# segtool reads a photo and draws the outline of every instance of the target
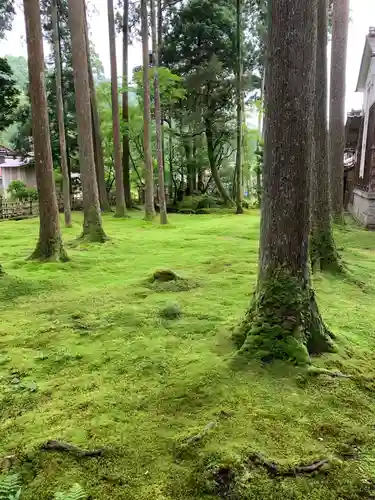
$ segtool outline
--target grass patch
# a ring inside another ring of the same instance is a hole
[[[375,350],[375,235],[350,224],[335,234],[349,270],[364,287],[332,275],[315,275],[314,284],[324,319],[337,336],[338,351],[315,360],[316,376],[307,375],[292,367],[275,363],[265,369],[255,363],[236,370],[231,362],[233,351],[229,329],[238,324],[251,298],[257,274],[259,213],[250,211],[245,215],[209,214],[204,217],[171,215],[169,227],[143,222],[141,212],[126,220],[104,215],[104,226],[110,240],[103,245],[81,245],[67,246],[71,262],[41,264],[24,260],[31,252],[38,237],[38,220],[2,223],[0,261],[7,275],[0,278],[0,457],[17,454],[15,472],[21,473],[24,500],[50,500],[56,491],[66,491],[77,482],[95,500],[196,500],[222,497],[243,500],[307,499],[317,500],[373,498],[375,466]],[[265,468],[248,461],[252,453],[259,453],[284,470],[325,458],[329,459],[329,468],[311,476],[271,477]],[[66,454],[40,451],[40,444],[52,439],[66,441],[84,449],[109,448],[106,456],[80,459]],[[185,279],[151,283],[149,278],[159,269],[169,269]],[[66,243],[73,241],[81,233],[81,214],[74,214],[74,228],[62,231]],[[178,320],[165,319],[164,310],[178,303]],[[323,375],[327,372],[341,372],[353,377],[347,379]],[[183,442],[185,453],[175,454]]]

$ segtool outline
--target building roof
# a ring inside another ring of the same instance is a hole
[[[28,166],[32,161],[33,163],[33,158],[28,158],[22,159],[21,157],[18,157],[14,158],[5,158],[4,162],[0,164],[2,169],[7,168],[15,168],[24,167]]]
[[[17,154],[15,151],[1,144],[0,145],[0,156],[16,156]]]
[[[375,28],[371,27],[369,30],[369,34],[366,38],[365,45],[362,57],[359,76],[356,91],[358,92],[362,92],[365,90],[368,73],[370,66],[372,56],[375,57]]]

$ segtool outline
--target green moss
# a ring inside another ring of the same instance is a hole
[[[234,341],[240,348],[241,354],[247,354],[264,362],[268,362],[277,359],[292,361],[297,364],[304,364],[309,363],[309,354],[316,354],[332,351],[333,344],[328,331],[325,327],[318,311],[313,290],[305,282],[303,276],[299,277],[291,276],[286,270],[278,269],[259,284],[248,313],[238,331],[234,332]]]
[[[332,232],[328,231],[321,232],[313,231],[310,238],[310,255],[311,265],[313,272],[316,270],[333,272],[334,273],[340,273],[344,271],[342,260],[337,250],[334,240]]]
[[[349,224],[335,235],[351,273],[366,284],[366,293],[353,283],[330,273],[316,274],[314,287],[324,319],[337,335],[337,352],[314,358],[316,369],[342,372],[356,377],[346,380],[327,376],[306,377],[302,385],[299,375],[302,370],[284,362],[262,365],[246,358],[246,370],[232,370],[233,345],[227,332],[230,326],[237,323],[247,307],[257,278],[259,213],[253,210],[238,218],[233,213],[195,217],[171,214],[168,229],[142,221],[143,213],[134,211],[127,221],[103,215],[104,229],[111,239],[106,245],[81,244],[69,247],[69,263],[25,261],[38,237],[38,219],[1,223],[0,261],[7,274],[3,278],[0,324],[0,458],[17,454],[16,470],[22,475],[22,500],[51,500],[56,491],[65,491],[79,482],[90,497],[100,500],[200,500],[219,497],[213,493],[212,470],[234,469],[238,481],[230,492],[238,500],[326,500],[371,498],[375,445],[375,352],[375,247],[374,235]],[[274,479],[258,468],[242,469],[248,450],[257,451],[280,465],[309,463],[320,457],[343,461],[317,477]],[[176,289],[167,295],[154,292],[143,283],[159,268],[173,269],[178,275],[199,281],[200,286],[181,293]],[[50,439],[60,439],[88,449],[104,446],[111,450],[105,457],[79,460],[66,454],[39,452],[40,444]],[[188,455],[176,462],[173,452],[176,441],[199,431],[225,411],[228,416]],[[178,302],[184,314],[176,321],[162,321],[157,313],[167,302]],[[65,246],[81,232],[83,214],[73,213],[73,229],[62,229]],[[343,460],[353,446],[353,437],[360,437],[356,459]]]

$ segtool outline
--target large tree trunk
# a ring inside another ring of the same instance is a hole
[[[83,196],[84,216],[83,232],[82,236],[90,241],[103,242],[107,239],[103,230],[101,217],[97,182],[95,168],[92,132],[92,122],[90,100],[89,75],[88,66],[88,48],[86,37],[85,0],[68,0],[69,8],[69,23],[72,41],[72,60],[73,64],[76,104],[76,112],[78,132],[79,154]]]
[[[314,120],[314,100],[317,6],[316,0],[273,0],[270,15],[265,101],[265,148],[264,187],[262,203],[259,273],[257,287],[251,306],[240,328],[236,333],[235,339],[241,347],[241,353],[260,358],[264,363],[276,358],[301,363],[309,363],[309,355],[331,350],[332,344],[331,338],[322,321],[310,282],[308,262],[309,215],[309,189],[311,170],[312,143],[311,132]]]
[[[349,13],[349,0],[333,0],[332,38],[331,59],[330,94],[330,128],[329,133],[330,145],[330,169],[332,208],[332,214],[336,222],[343,223],[344,171],[345,125],[345,100],[346,78],[346,64],[348,35]]]
[[[104,158],[100,122],[100,118],[96,98],[96,93],[90,54],[89,47],[89,42],[87,21],[86,14],[86,4],[84,4],[85,11],[85,40],[87,49],[88,67],[88,71],[90,94],[90,102],[93,146],[94,150],[94,155],[95,171],[98,189],[100,206],[102,211],[110,213],[111,209],[108,198],[105,179]]]
[[[40,223],[39,240],[36,248],[31,257],[32,259],[47,260],[67,260],[67,255],[64,250],[60,230],[59,215],[54,180],[47,101],[45,85],[44,59],[39,0],[24,0],[24,9],[28,55],[29,83],[31,105],[36,177],[39,199]]]
[[[214,144],[213,136],[212,125],[211,121],[207,118],[205,120],[205,127],[207,144],[208,154],[211,172],[217,188],[224,202],[228,205],[232,205],[233,203],[221,181],[219,172],[215,157]]]
[[[242,117],[243,113],[242,106],[242,74],[243,70],[242,55],[242,0],[236,0],[236,15],[237,19],[236,30],[237,54],[236,94],[237,120],[236,127],[237,149],[236,153],[235,186],[236,214],[243,214],[242,201]]]
[[[143,76],[144,98],[144,146],[145,174],[145,220],[151,220],[155,217],[154,198],[153,164],[152,160],[151,139],[151,116],[150,93],[149,68],[148,26],[147,0],[141,0],[141,20],[142,42],[143,64]]]
[[[318,19],[315,100],[315,123],[314,127],[315,137],[315,147],[312,173],[311,200],[312,204],[311,223],[310,253],[312,269],[329,270],[336,272],[343,268],[335,245],[331,223],[331,210],[330,187],[328,153],[327,114],[327,50],[328,6],[327,0],[318,0]]]
[[[108,18],[109,36],[110,52],[111,74],[112,108],[113,135],[114,147],[114,161],[115,171],[116,193],[116,217],[124,217],[126,213],[125,197],[124,192],[121,150],[120,119],[119,112],[119,100],[117,74],[116,45],[115,22],[114,13],[113,0],[107,0],[108,10]]]
[[[57,111],[59,134],[60,153],[61,161],[61,167],[63,182],[63,197],[64,207],[65,227],[72,227],[70,190],[70,178],[67,157],[66,137],[65,132],[64,113],[64,109],[62,91],[62,76],[60,50],[58,10],[57,0],[52,0],[51,11],[53,34],[54,55],[55,63],[56,92],[57,102]]]
[[[128,128],[129,124],[129,95],[128,91],[129,69],[129,61],[128,63],[129,56],[128,52],[129,32],[129,0],[124,0],[123,11],[123,86],[124,90],[122,96],[122,117],[126,128],[123,135],[123,155],[122,159],[123,165],[123,177],[125,200],[127,208],[132,209],[130,176],[130,153],[129,130]]]
[[[159,77],[158,73],[159,59],[159,52],[157,38],[156,13],[155,10],[155,0],[150,0],[150,5],[152,36],[153,61],[154,71],[154,89],[155,111],[156,135],[156,146],[158,170],[159,197],[160,215],[160,220],[161,224],[168,224],[165,194],[164,169],[163,156],[162,135],[161,105],[160,100]]]

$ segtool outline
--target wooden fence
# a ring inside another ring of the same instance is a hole
[[[9,220],[19,220],[27,218],[35,217],[39,216],[39,205],[38,201],[32,200],[28,200],[18,201],[10,199],[5,198],[0,196],[0,221]],[[72,210],[82,210],[82,201],[80,197],[73,196],[71,202],[72,200]],[[58,200],[59,210],[61,213],[63,210],[63,204],[62,197],[58,196]]]

